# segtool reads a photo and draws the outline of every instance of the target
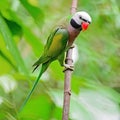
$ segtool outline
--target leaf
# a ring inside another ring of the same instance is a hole
[[[22,33],[22,29],[20,25],[13,21],[9,20],[5,18],[4,18],[8,26],[12,33],[12,35],[19,35],[21,38]]]
[[[10,7],[8,0],[4,0],[4,1],[1,0],[0,3],[0,10],[4,10]]]
[[[16,67],[8,57],[0,50],[0,54],[3,58],[4,59],[17,71],[17,68]]]
[[[6,115],[7,120],[17,120],[14,116],[7,112]]]
[[[11,14],[12,18],[14,18],[15,21],[18,25],[20,22],[21,27],[23,31],[23,35],[26,41],[29,43],[33,50],[36,55],[39,56],[42,50],[43,50],[42,45],[43,47],[43,44],[39,38],[37,37],[36,36],[32,31],[31,28],[26,25],[19,17],[14,11],[10,11],[10,16]]]
[[[34,19],[35,21],[39,26],[43,25],[44,20],[43,22],[44,19],[44,16],[42,10],[39,9],[41,8],[38,8],[34,6],[33,6],[30,4],[29,4],[27,0],[20,0],[20,1],[22,4],[24,6]]]
[[[43,45],[41,41],[35,36],[29,28],[24,25],[23,26],[24,36],[26,39],[26,40],[31,46],[35,54],[38,56],[40,55],[41,52],[42,54],[43,46],[42,48]]]
[[[111,91],[105,91],[107,90],[101,87],[100,90],[95,89],[97,90],[86,89],[82,88],[78,98],[77,97],[76,102],[82,105],[82,107],[83,105],[85,110],[86,108],[86,110],[93,118],[88,119],[90,120],[119,120],[120,115],[119,114],[119,106],[118,102],[114,101],[114,99],[110,99],[114,96],[111,94],[108,93]],[[80,120],[78,119],[80,118],[76,119],[76,120]],[[79,112],[81,112],[80,109]],[[74,95],[73,97],[75,98]],[[72,113],[74,112],[73,110]],[[109,96],[107,95],[109,94]],[[77,106],[76,107],[77,109]]]
[[[49,120],[51,116],[52,110],[53,107],[54,109],[54,105],[48,96],[49,95],[44,94],[40,94],[39,97],[37,96],[30,100],[27,104],[23,110],[19,115],[19,117],[20,117],[26,120],[33,120],[38,119],[45,120]]]
[[[19,70],[25,74],[28,75],[28,72],[26,67],[22,59],[19,51],[13,39],[12,38],[11,32],[10,31],[6,23],[1,14],[0,15],[0,24],[1,28],[0,26],[0,31],[3,37],[6,44],[6,48],[7,46],[9,50],[16,62],[17,67],[18,65],[18,70]]]
[[[7,94],[13,91],[14,91],[14,90],[17,86],[16,82],[13,77],[9,75],[4,75],[6,76],[1,76],[0,79],[0,84],[1,82],[0,86],[4,89],[5,93],[7,93]]]

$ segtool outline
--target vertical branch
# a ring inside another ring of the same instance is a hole
[[[68,120],[69,118],[69,112],[70,102],[70,98],[71,92],[70,94],[71,86],[71,77],[72,71],[68,69],[65,71],[64,86],[64,96],[63,111],[62,120]],[[71,65],[73,64],[72,55],[73,47],[70,47],[70,48],[67,53],[66,58],[66,64]],[[74,14],[76,12],[77,6],[77,0],[72,0],[71,11],[70,10],[71,14]]]
[[[76,12],[77,8],[77,4],[78,0],[72,0],[71,11],[70,10],[71,14],[74,14]]]

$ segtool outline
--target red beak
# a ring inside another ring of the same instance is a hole
[[[90,23],[84,22],[82,24],[82,29],[83,31],[87,30],[89,24]]]

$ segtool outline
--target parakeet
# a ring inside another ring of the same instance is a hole
[[[89,14],[87,12],[81,11],[79,12],[77,12],[74,14],[69,22],[68,26],[64,27],[59,27],[52,32],[49,36],[47,40],[47,42],[44,48],[44,51],[40,58],[39,58],[37,62],[35,62],[33,66],[35,67],[33,71],[40,65],[41,65],[41,69],[36,81],[35,82],[32,89],[31,90],[28,94],[28,95],[22,106],[22,109],[27,102],[36,86],[41,76],[46,70],[51,63],[52,62],[55,60],[57,60],[59,61],[61,66],[64,66],[64,55],[65,53],[73,43],[75,38],[77,37],[81,30],[82,31],[87,30],[88,27],[91,22],[91,18]]]

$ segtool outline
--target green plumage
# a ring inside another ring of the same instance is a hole
[[[45,64],[48,63],[46,64],[50,63],[55,60],[59,58],[60,55],[64,52],[65,52],[66,46],[67,46],[67,42],[69,38],[69,35],[67,30],[62,28],[60,28],[56,29],[53,33],[52,32],[48,38],[47,42],[45,46],[43,54],[39,59],[33,66],[36,66],[34,70],[41,64]]]
[[[35,67],[33,71],[34,72],[36,68],[40,65],[42,65],[41,68],[40,72],[31,90],[28,94],[28,95],[20,109],[20,111],[21,111],[29,99],[37,84],[41,76],[46,70],[52,61],[56,60],[57,58],[59,61],[61,66],[63,65],[64,61],[64,54],[66,50],[69,37],[69,33],[68,33],[67,29],[63,28],[59,28],[57,29],[53,32],[52,32],[48,38],[47,42],[45,46],[44,51],[42,55],[37,62],[35,62],[33,66]]]

